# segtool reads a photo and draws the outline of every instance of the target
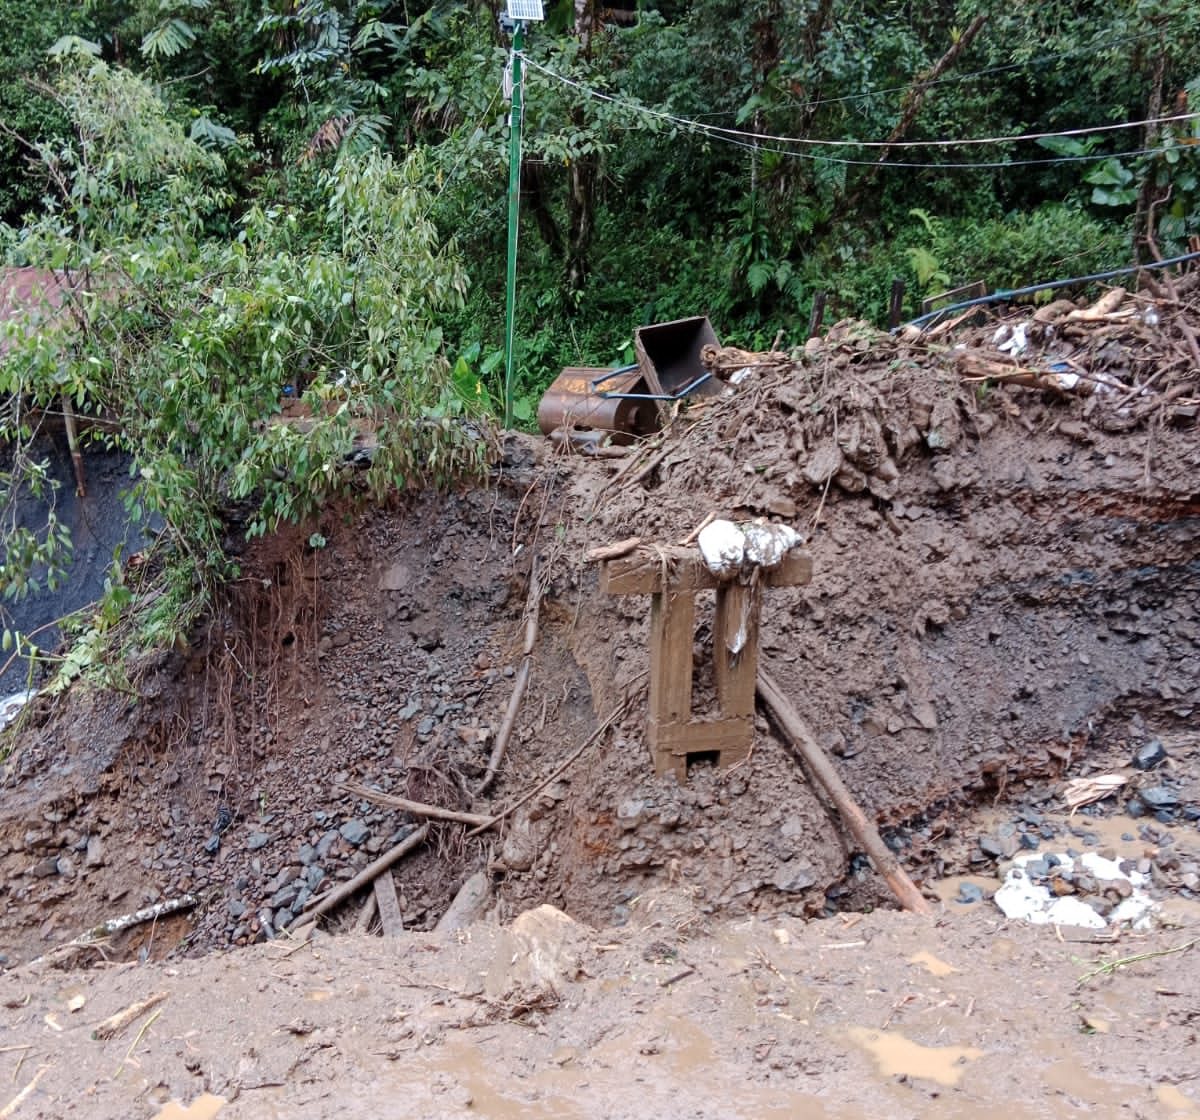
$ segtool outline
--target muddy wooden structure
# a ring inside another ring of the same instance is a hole
[[[696,547],[641,546],[627,554],[604,561],[601,568],[600,590],[611,595],[651,595],[649,713],[647,736],[657,774],[674,773],[679,781],[685,780],[689,758],[708,758],[724,769],[746,758],[753,743],[759,626],[764,589],[804,585],[811,579],[812,563],[809,553],[792,550],[776,568],[758,571],[750,584],[719,579],[709,571]],[[719,715],[714,719],[694,719],[692,714],[693,666],[697,593],[710,590],[716,593],[712,648]]]

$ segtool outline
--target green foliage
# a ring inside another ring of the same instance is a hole
[[[222,506],[231,501],[248,502],[252,535],[309,517],[331,496],[355,492],[377,495],[414,481],[446,484],[483,466],[484,446],[480,433],[465,420],[477,407],[454,392],[443,357],[438,314],[462,306],[467,282],[451,248],[440,249],[419,154],[400,162],[374,151],[311,172],[321,207],[311,212],[284,203],[252,206],[234,220],[232,238],[207,237],[207,228],[230,204],[222,158],[186,135],[154,90],[129,72],[93,61],[65,65],[55,96],[73,124],[74,139],[44,146],[42,155],[61,194],[40,216],[8,234],[11,258],[87,279],[72,299],[72,315],[47,316],[38,331],[7,327],[8,352],[0,366],[0,391],[17,400],[44,405],[68,396],[81,413],[116,418],[117,433],[109,438],[132,454],[137,474],[128,499],[135,514],[163,522],[172,549],[156,599],[143,611],[141,638],[162,644],[187,627],[204,603],[204,589],[231,571],[223,546]],[[347,464],[364,433],[378,446],[364,470]],[[0,437],[29,439],[10,417]],[[35,483],[36,470],[13,478],[13,486]],[[288,386],[297,401],[281,416]]]

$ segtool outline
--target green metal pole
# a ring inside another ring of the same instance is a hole
[[[504,401],[504,427],[511,428],[513,420],[515,314],[522,128],[523,122],[522,83],[522,61],[520,53],[523,46],[524,23],[517,22],[514,29],[511,65],[512,93],[510,117],[510,157],[508,199],[508,239],[506,289],[506,323]]]

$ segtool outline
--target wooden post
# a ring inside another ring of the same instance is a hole
[[[763,588],[806,584],[811,577],[811,557],[805,553],[792,551],[777,568],[759,574],[750,585],[717,580],[705,565],[696,548],[673,546],[642,546],[608,557],[601,569],[601,590],[610,594],[651,594],[649,714],[647,736],[657,774],[673,772],[681,783],[686,779],[688,757],[700,754],[716,755],[718,765],[728,768],[748,756],[753,740],[758,637]],[[695,635],[695,594],[709,589],[716,591],[713,657],[719,712],[716,719],[692,719],[693,647]]]

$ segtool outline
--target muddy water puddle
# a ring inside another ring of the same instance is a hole
[[[831,1111],[821,1099],[811,1094],[750,1084],[736,1065],[719,1060],[713,1038],[697,1024],[685,1018],[653,1015],[636,1036],[617,1035],[592,1048],[562,1052],[546,1064],[515,1077],[508,1047],[493,1061],[486,1046],[456,1041],[423,1058],[424,1082],[448,1077],[457,1087],[446,1096],[467,1114],[496,1120],[590,1120],[604,1114],[626,1116],[718,1115],[711,1109],[720,1101],[719,1115],[735,1120],[867,1120],[867,1113],[841,1106]]]
[[[155,1117],[154,1120],[214,1120],[226,1103],[225,1098],[205,1092],[187,1107],[174,1100],[167,1103]]]
[[[1200,1116],[1200,1106],[1176,1086],[1168,1084],[1159,1084],[1155,1090],[1155,1097],[1158,1104],[1162,1106],[1171,1120],[1191,1120]]]
[[[959,1084],[966,1069],[966,1063],[981,1058],[985,1052],[977,1047],[952,1045],[938,1046],[926,1046],[913,1041],[897,1031],[875,1030],[862,1027],[852,1027],[845,1032],[850,1040],[870,1053],[883,1076],[901,1076],[926,1079],[948,1087],[953,1087]]]

